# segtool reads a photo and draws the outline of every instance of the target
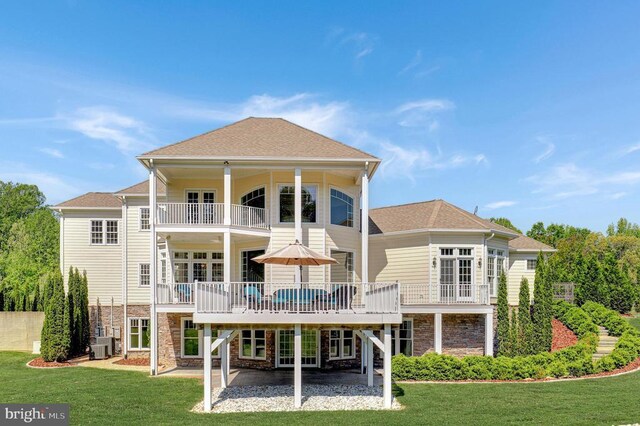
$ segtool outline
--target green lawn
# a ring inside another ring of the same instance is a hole
[[[548,424],[626,424],[640,421],[640,406],[636,397],[640,394],[640,372],[613,378],[555,383],[516,384],[426,385],[422,384],[402,385],[396,389],[406,409],[398,412],[360,412],[268,413],[228,415],[202,415],[190,413],[190,408],[203,396],[200,380],[171,378],[149,378],[143,373],[77,368],[46,370],[30,369],[24,365],[32,356],[22,353],[0,353],[0,403],[27,403],[31,402],[70,403],[72,424],[213,424],[351,424],[356,425],[391,424],[498,424],[521,423]]]
[[[640,314],[638,314],[636,313],[634,317],[630,318],[627,318],[627,319],[631,325],[635,327],[636,329],[640,330]]]

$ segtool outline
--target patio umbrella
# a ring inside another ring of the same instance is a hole
[[[259,263],[289,265],[298,265],[302,273],[302,265],[315,265],[317,266],[329,264],[337,264],[338,261],[328,256],[316,252],[305,246],[297,240],[295,242],[278,250],[255,257],[252,260]]]

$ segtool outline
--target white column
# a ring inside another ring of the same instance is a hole
[[[301,362],[302,352],[301,329],[301,324],[295,324],[294,331],[294,405],[296,408],[300,408],[302,404],[302,376],[302,366]]]
[[[294,211],[294,217],[295,239],[302,243],[302,183],[301,168],[295,168],[294,177],[294,204],[295,202]],[[302,279],[301,272],[299,267],[295,267],[295,283],[301,283]]]
[[[434,349],[437,354],[442,354],[442,313],[434,313]]]
[[[373,384],[374,378],[374,343],[371,341],[367,341],[367,368],[368,386],[372,387],[374,383]]]
[[[227,355],[226,364],[226,371],[227,381],[229,381],[230,375],[230,364],[231,344],[231,338],[226,339],[226,357]]]
[[[367,363],[367,357],[366,359],[367,353],[367,341],[365,337],[360,337],[361,347],[361,374],[365,374]]]
[[[231,199],[232,201],[231,192],[231,170],[228,166],[224,168],[224,225],[231,226]]]
[[[493,317],[493,313],[486,313],[485,316],[485,356],[493,356],[494,354],[493,348],[494,348],[493,342],[494,340]]]
[[[362,256],[361,263],[361,280],[364,284],[369,282],[368,275],[368,253],[369,231],[368,227],[369,195],[369,184],[368,171],[366,170],[362,173],[361,184],[362,188],[361,205],[361,258]]]
[[[204,412],[210,412],[212,403],[211,402],[211,372],[212,368],[211,351],[212,340],[211,333],[211,324],[204,324],[204,333],[203,340],[204,348],[203,352],[204,360]]]
[[[384,408],[391,408],[392,404],[392,387],[391,366],[392,362],[391,347],[392,342],[391,333],[391,324],[384,324],[384,365],[383,390]]]
[[[231,255],[231,235],[229,231],[225,231],[223,235],[223,247],[224,255],[223,266],[224,264],[223,273],[223,279],[225,283],[231,283],[231,260],[232,262]]]
[[[224,389],[227,387],[228,383],[228,376],[227,378],[228,368],[227,364],[228,362],[228,355],[227,351],[228,347],[225,340],[219,347],[221,366],[220,365],[221,388]]]
[[[155,223],[156,219],[157,199],[156,176],[156,168],[152,161],[149,176],[149,204],[150,226],[150,285],[151,289],[150,294],[150,316],[151,324],[150,347],[150,375],[156,375],[158,367],[158,331],[156,303],[157,297],[157,239]]]

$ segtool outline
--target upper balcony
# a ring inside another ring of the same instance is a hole
[[[231,213],[230,224],[225,224],[224,211],[225,203],[177,203],[157,203],[156,224],[162,226],[187,226],[212,227],[229,225],[235,227],[243,227],[253,229],[266,230],[270,230],[270,217],[268,209],[235,204],[231,204]]]

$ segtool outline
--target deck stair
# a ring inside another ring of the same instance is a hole
[[[592,359],[595,361],[603,357],[612,353],[618,340],[618,337],[610,336],[607,329],[603,327],[599,326],[599,341],[598,346],[594,354]]]

